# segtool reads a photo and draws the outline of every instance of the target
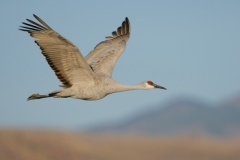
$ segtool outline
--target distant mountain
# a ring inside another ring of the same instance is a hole
[[[124,122],[108,125],[104,125],[92,128],[90,132],[98,132],[123,133],[135,133],[140,134],[163,135],[192,134],[205,134],[226,136],[235,135],[240,135],[240,96],[232,99],[218,106],[212,106],[192,99],[182,98],[167,103],[163,106],[159,105],[158,107],[147,107],[150,108],[156,108],[154,109],[140,114]]]

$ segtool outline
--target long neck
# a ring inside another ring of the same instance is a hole
[[[120,92],[131,90],[139,90],[148,89],[141,83],[133,85],[128,85],[122,84],[118,82],[115,82],[114,85],[110,85],[107,87],[109,92],[109,93]]]

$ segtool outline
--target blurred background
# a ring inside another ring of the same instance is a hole
[[[211,0],[193,1],[187,0],[153,1],[117,1],[113,0],[93,1],[16,1],[2,2],[0,6],[1,33],[0,62],[1,84],[0,101],[0,159],[73,159],[167,159],[240,159],[239,149],[240,145],[240,76],[239,72],[240,64],[240,29],[240,2],[236,0]],[[148,80],[167,88],[168,90],[129,91],[110,95],[99,101],[87,101],[72,99],[57,99],[51,98],[33,101],[27,101],[27,97],[34,93],[47,93],[59,89],[60,82],[48,65],[39,48],[28,34],[17,30],[26,18],[34,20],[32,14],[36,14],[56,31],[79,47],[81,53],[85,56],[100,42],[120,25],[126,16],[131,21],[131,37],[124,52],[118,61],[113,74],[113,79],[125,84],[133,84]]]

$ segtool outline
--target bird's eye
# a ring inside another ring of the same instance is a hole
[[[147,81],[148,85],[154,86],[152,85],[155,84],[151,81]]]

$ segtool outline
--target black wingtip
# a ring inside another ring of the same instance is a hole
[[[39,19],[39,17],[35,14],[32,15],[37,19]]]
[[[19,28],[18,30],[26,32],[29,32],[29,30],[25,29],[23,29]],[[20,27],[21,27],[21,26],[20,25]]]

